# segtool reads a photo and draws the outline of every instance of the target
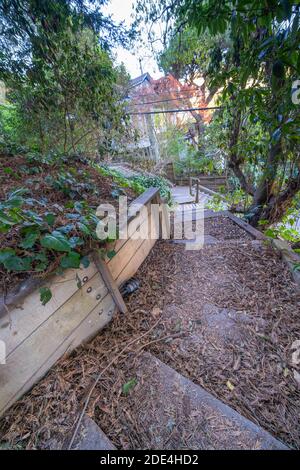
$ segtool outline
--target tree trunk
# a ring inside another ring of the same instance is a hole
[[[206,84],[204,76],[204,81],[202,85],[200,86],[196,84],[192,79],[189,84],[198,89],[201,95],[201,102],[207,106],[210,101],[211,101],[217,90],[217,88],[215,88],[210,92],[209,96],[209,100],[206,99]],[[201,136],[204,132],[205,127],[201,113],[199,113],[196,111],[190,111],[192,115],[196,122],[195,126],[197,131],[198,137],[198,143],[199,145],[200,141]],[[192,108],[193,106],[190,100],[188,102],[189,108]]]
[[[269,150],[265,164],[262,178],[255,191],[252,205],[250,206],[248,220],[251,225],[257,226],[260,220],[269,219],[270,214],[267,208],[271,201],[279,201],[280,196],[273,194],[274,186],[283,150],[282,145],[282,138],[281,134],[276,142],[273,141],[274,137],[274,128],[270,128],[270,145]],[[276,122],[282,98],[281,93],[283,87],[285,83],[285,77],[283,72],[279,78],[273,71],[274,63],[268,62],[266,65],[266,73],[269,79],[269,83],[272,90],[272,97],[269,110],[273,121]]]
[[[151,149],[152,157],[157,163],[160,159],[159,145],[158,142],[156,135],[152,116],[150,115],[146,115],[146,120],[148,133]]]
[[[195,111],[190,111],[192,115],[196,122],[195,126],[198,134],[198,146],[200,142],[200,136],[203,134],[204,130],[204,125],[203,121],[202,116]]]
[[[239,138],[241,123],[241,114],[242,116],[241,110],[237,110],[233,117],[233,123],[231,135],[229,143],[229,154],[228,167],[232,170],[234,174],[238,179],[243,190],[250,195],[254,195],[254,189],[252,185],[246,178],[241,168],[242,160],[239,156],[237,152],[236,146],[238,142]]]
[[[290,179],[287,188],[282,192],[277,195],[270,198],[267,205],[263,209],[261,213],[261,219],[266,219],[271,224],[281,220],[287,209],[290,207],[294,197],[300,190],[300,170],[297,177]]]
[[[249,223],[254,226],[257,226],[259,221],[262,217],[262,213],[264,212],[264,206],[271,200],[273,196],[272,191],[273,187],[276,177],[279,164],[279,158],[282,152],[282,146],[281,141],[275,144],[271,144],[266,164],[266,168],[264,172],[263,176],[254,194],[253,201],[248,211],[250,215],[248,219]]]

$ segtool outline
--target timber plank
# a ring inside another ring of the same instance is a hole
[[[0,403],[0,416],[16,401],[25,393],[31,389],[33,385],[39,381],[48,371],[64,354],[69,352],[91,338],[109,322],[113,315],[114,308],[115,304],[110,294],[107,294],[99,303],[74,329],[64,340],[49,356],[45,361],[38,365],[38,367],[27,380],[22,383],[20,387],[16,387],[15,390],[11,389],[11,393],[7,396],[8,400],[4,405],[3,395],[1,390]],[[14,374],[18,373],[18,368],[14,373]]]
[[[295,269],[295,264],[300,264],[300,257],[289,245],[286,241],[279,239],[271,239],[271,243],[275,251],[279,252],[282,258],[289,268],[291,272],[294,281],[297,285],[299,291],[300,285],[300,271]]]
[[[127,265],[119,275],[116,281],[119,286],[124,282],[129,279],[135,274],[138,269],[150,252],[156,241],[157,240],[149,239],[148,240],[144,240],[141,246],[135,253]]]
[[[147,210],[147,214],[144,218],[139,217],[138,223],[136,219],[137,218],[133,217],[129,223],[128,221],[128,238],[126,239],[122,239],[116,240],[114,247],[114,249],[117,253],[123,248],[125,244],[129,242],[130,240],[134,235],[136,231],[140,229],[141,226],[142,228],[144,224],[147,220],[149,224],[150,205],[146,205]]]
[[[128,221],[128,238],[126,239],[119,239],[114,242],[110,245],[111,249],[113,249],[118,253],[121,248],[127,243],[128,243],[134,234],[137,230],[137,223],[135,219],[135,217],[131,217]],[[141,228],[142,226],[148,218],[151,212],[151,207],[150,203],[146,204],[146,205],[148,213],[147,217],[141,218],[139,226],[140,224]]]
[[[111,295],[120,311],[125,314],[127,312],[127,308],[122,297],[108,266],[100,257],[97,252],[93,252],[93,259],[96,266],[103,279],[106,286]]]
[[[216,211],[216,212],[212,210],[204,210],[204,217],[205,219],[208,218],[222,217],[222,216],[226,217],[227,215],[227,211]]]
[[[156,202],[159,192],[157,188],[151,188],[133,203],[146,205],[147,211],[147,217],[143,219],[137,224],[134,216],[130,216],[128,229],[129,239],[116,241],[117,254],[104,266],[112,271],[104,272],[100,275],[94,262],[90,263],[89,267],[85,269],[65,271],[62,277],[54,276],[47,279],[45,284],[52,289],[53,297],[43,308],[41,304],[38,288],[20,300],[15,300],[22,305],[14,305],[10,313],[11,325],[8,316],[0,319],[0,339],[5,340],[7,347],[7,363],[0,369],[0,415],[39,380],[64,353],[69,352],[100,330],[109,322],[116,308],[116,290],[119,294],[117,286],[134,275],[156,242],[156,238],[146,240],[134,237],[143,225],[148,223],[148,236],[151,236],[151,201]],[[108,284],[107,272],[110,276],[110,283],[115,286],[109,293],[103,278]],[[81,286],[79,289],[77,275],[80,279]],[[156,236],[156,226],[154,230]]]
[[[146,205],[151,202],[151,200],[158,196],[159,194],[159,189],[157,188],[151,187],[132,202],[133,203],[129,206],[128,215],[128,223],[135,217],[136,213],[134,205]]]
[[[28,335],[38,328],[42,324],[73,295],[78,291],[76,278],[76,274],[78,275],[83,285],[84,285],[83,279],[87,278],[90,279],[96,274],[97,270],[95,264],[91,262],[88,268],[66,270],[62,276],[54,276],[50,278],[46,285],[52,289],[52,299],[44,306],[41,305],[39,290],[35,290],[34,292],[24,299],[21,305],[12,309],[9,315],[0,318],[0,339],[6,343],[6,350],[8,354],[24,341]]]
[[[144,241],[144,239],[139,238],[133,239],[135,238],[129,238],[126,242],[116,254],[108,263],[108,265],[114,279],[116,279],[130,261],[135,252],[138,250]],[[151,231],[151,220],[152,222],[151,215],[147,218],[148,228],[148,236],[150,239]],[[146,218],[141,226],[142,227],[146,222]]]
[[[237,217],[230,212],[226,210],[226,215],[234,222],[250,234],[253,238],[261,240],[266,240],[268,239],[263,233],[259,231],[243,220]]]
[[[144,241],[141,239],[134,240],[130,239],[122,248],[121,250],[116,253],[116,254],[107,264],[109,268],[114,279],[116,279],[129,262],[133,255],[139,248]]]
[[[78,345],[82,339],[82,335],[78,336],[75,331],[85,318],[94,310],[96,306],[100,308],[103,297],[107,295],[107,289],[98,273],[91,280],[86,283],[83,290],[78,291],[45,322],[27,338],[12,352],[7,357],[7,365],[1,366],[0,381],[0,414],[6,408],[8,403],[17,396],[21,396],[22,393],[35,383],[34,376],[41,368],[44,371],[48,370],[60,356],[56,352],[59,350],[65,352],[72,344],[72,349]],[[107,318],[107,312],[103,311],[104,315],[100,315],[97,308],[97,316],[99,323],[99,329],[103,323],[103,318]],[[89,325],[84,328],[91,329]]]

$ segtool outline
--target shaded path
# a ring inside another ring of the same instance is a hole
[[[299,336],[299,319],[300,304],[291,275],[287,268],[263,242],[255,240],[228,219],[222,217],[205,220],[205,234],[208,240],[204,249],[198,252],[186,252],[183,246],[160,241],[141,270],[140,279],[147,278],[147,286],[130,301],[131,310],[140,304],[139,300],[145,296],[148,301],[156,302],[164,321],[161,335],[183,334],[183,336],[151,347],[151,353],[180,373],[192,380],[272,434],[297,447],[300,443],[299,427],[300,415],[300,399],[299,386],[294,377],[295,365],[292,366],[291,345]],[[208,236],[215,238],[212,244]]]
[[[173,198],[174,203],[180,204],[191,203],[195,202],[195,195],[191,196],[189,186],[174,186],[171,190],[172,200]],[[208,195],[203,193],[200,193],[199,198],[199,203],[205,204],[206,203],[208,199]]]

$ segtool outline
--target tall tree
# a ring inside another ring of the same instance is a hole
[[[43,150],[56,149],[66,152],[76,152],[93,141],[92,151],[109,140],[108,136],[115,127],[119,126],[120,131],[124,130],[122,123],[123,115],[118,84],[121,70],[114,69],[109,50],[111,45],[117,41],[124,41],[127,34],[123,26],[114,24],[110,17],[104,16],[100,9],[107,0],[49,0],[3,1],[0,6],[1,29],[0,78],[4,80],[10,91],[9,95],[11,102],[15,104],[20,114],[20,131],[23,135],[23,141]]]
[[[222,88],[221,102],[224,107],[223,114],[228,131],[228,151],[229,165],[245,190],[254,197],[247,215],[248,220],[255,226],[264,221],[270,223],[279,219],[300,189],[299,118],[299,105],[292,102],[292,91],[293,83],[300,78],[300,28],[299,21],[300,9],[299,2],[288,0],[267,0],[263,2],[256,0],[225,0],[221,3],[216,0],[164,0],[158,5],[151,0],[141,0],[138,7],[139,14],[150,21],[163,21],[169,31],[184,26],[195,28],[200,42],[205,35],[209,34],[214,37],[228,33],[230,42],[227,48],[213,48],[209,51],[213,66],[210,70],[213,84]],[[256,158],[241,145],[248,130],[259,128],[261,140],[260,151]],[[249,162],[256,166],[255,171],[248,172]]]
[[[189,85],[194,91],[190,98],[198,97],[198,101],[201,107],[209,106],[215,96],[218,89],[215,85],[211,86],[210,74],[211,60],[208,51],[214,49],[224,49],[227,45],[226,35],[219,35],[215,38],[207,34],[203,34],[200,41],[196,28],[185,25],[177,26],[176,22],[167,37],[167,43],[162,51],[158,52],[158,66],[166,73],[171,73],[177,79],[183,81]],[[199,143],[204,132],[203,119],[203,113],[193,109],[191,113],[196,123],[195,128],[197,131]],[[195,107],[190,100],[186,100],[189,108]]]

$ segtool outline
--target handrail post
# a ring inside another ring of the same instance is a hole
[[[189,190],[191,197],[193,195],[192,192],[192,178],[190,175],[189,180]]]
[[[195,202],[198,203],[199,203],[199,179],[197,179],[196,182],[196,197]]]

